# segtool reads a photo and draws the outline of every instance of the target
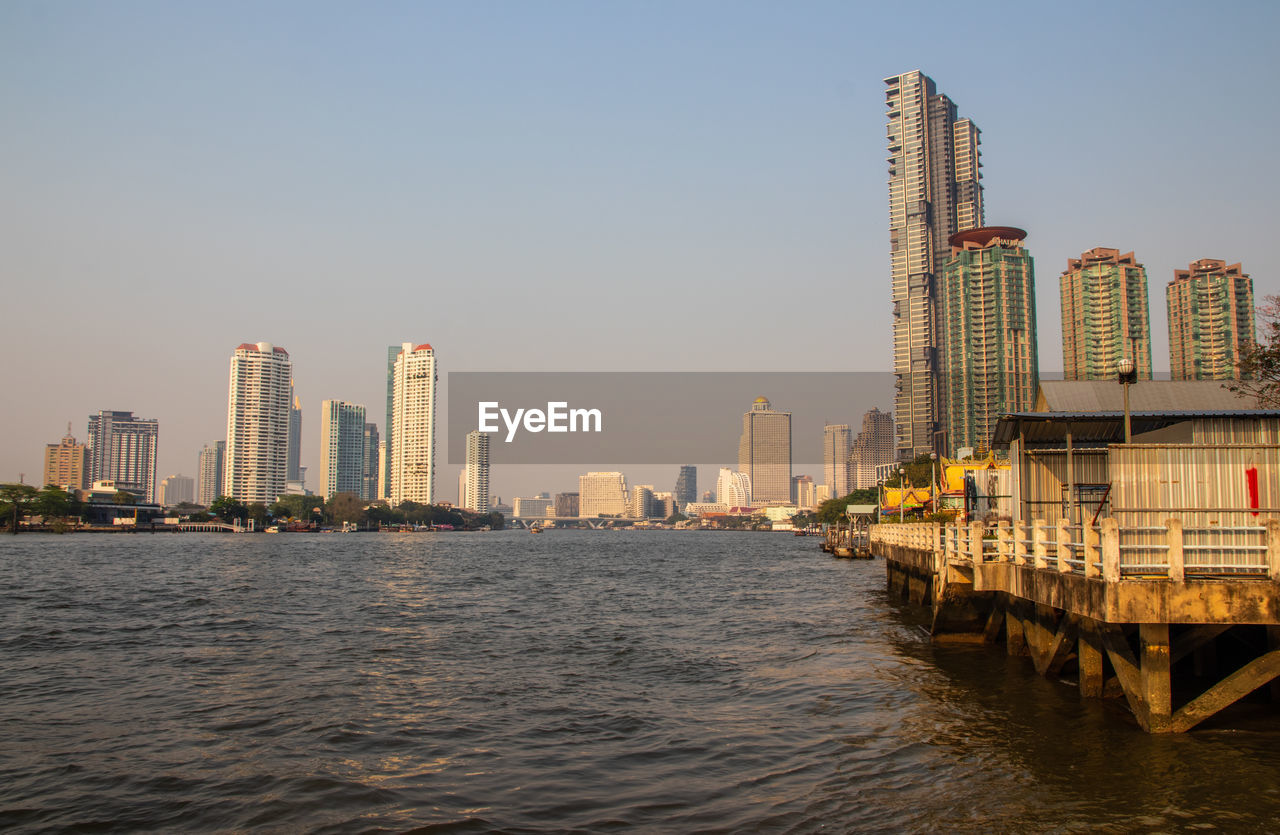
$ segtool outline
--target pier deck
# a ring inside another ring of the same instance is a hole
[[[881,524],[871,528],[871,551],[886,560],[889,588],[907,600],[932,607],[934,641],[1003,642],[1010,655],[1028,655],[1041,675],[1077,674],[1082,696],[1123,695],[1142,728],[1153,733],[1183,732],[1269,683],[1280,697],[1280,526],[1280,519],[1231,528],[1185,529],[1177,518],[1160,527],[1121,528],[1114,519],[1103,519],[1099,526],[1037,521],[1024,525]]]

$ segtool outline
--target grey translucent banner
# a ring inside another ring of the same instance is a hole
[[[848,424],[856,437],[865,412],[873,408],[892,411],[893,375],[879,372],[452,372],[447,374],[448,462],[465,463],[466,434],[483,426],[489,437],[490,464],[684,464],[694,462],[736,462],[744,414],[752,410],[757,398],[766,398],[774,411],[791,413],[792,461],[821,462],[824,424]]]

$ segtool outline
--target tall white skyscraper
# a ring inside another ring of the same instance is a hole
[[[721,468],[717,477],[716,501],[728,507],[749,507],[752,502],[752,487],[750,479],[746,474],[726,468]],[[790,489],[788,485],[788,496]]]
[[[210,506],[214,500],[223,494],[223,474],[225,447],[225,441],[217,441],[210,445],[205,445],[199,454],[198,464],[197,503],[206,507]]]
[[[241,502],[273,503],[284,491],[288,471],[288,443],[292,379],[292,365],[286,350],[267,342],[239,344],[231,358],[228,404],[227,439],[224,460],[223,490],[225,494]]]
[[[837,424],[824,426],[824,443],[823,452],[824,482],[833,496],[842,497],[851,493],[849,460],[852,442],[852,434],[848,424]]]
[[[743,427],[740,439],[738,471],[746,475],[749,481],[752,500],[758,502],[789,502],[791,498],[792,456],[791,413],[774,411],[767,397],[757,397],[751,410],[743,415]]]
[[[950,255],[949,238],[955,232],[978,227],[983,224],[983,196],[980,181],[980,131],[970,119],[958,117],[957,107],[946,95],[938,94],[933,80],[917,70],[885,79],[888,128],[891,276],[893,315],[894,369],[897,385],[895,411],[898,457],[909,458],[936,450],[941,418],[938,391],[938,360],[936,275]]]
[[[365,407],[336,400],[324,400],[321,405],[321,455],[319,495],[327,500],[340,491],[360,496],[364,487],[365,464]]]
[[[625,514],[627,507],[627,491],[625,477],[621,472],[589,472],[579,477],[579,515],[585,517],[590,517],[607,515],[618,516]]]
[[[430,344],[403,343],[393,365],[393,414],[392,418],[390,482],[390,503],[395,506],[407,501],[425,504],[434,504],[435,452],[435,413],[437,372],[436,357]]]
[[[490,512],[489,499],[489,434],[476,430],[466,434],[466,467],[464,471],[466,480],[466,508],[481,513]]]

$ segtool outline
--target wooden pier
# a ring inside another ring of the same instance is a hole
[[[1099,525],[1036,521],[1026,524],[879,524],[870,529],[871,551],[886,560],[889,589],[906,600],[931,607],[933,640],[1002,644],[1010,655],[1029,656],[1041,676],[1078,676],[1080,694],[1087,697],[1123,696],[1143,730],[1153,733],[1182,733],[1243,698],[1270,685],[1270,700],[1280,706],[1280,519],[1233,527],[1186,528],[1174,517],[1159,527],[1120,527],[1114,518],[1104,518]]]

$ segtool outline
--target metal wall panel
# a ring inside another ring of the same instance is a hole
[[[1036,451],[1028,451],[1022,459],[1023,467],[1021,474],[1023,517],[1028,522],[1038,518],[1051,522],[1066,516],[1067,455],[1065,451]],[[1072,451],[1074,481],[1076,485],[1105,485],[1109,482],[1107,450],[1088,449]],[[1097,501],[1081,501],[1077,490],[1077,511],[1072,522],[1078,522],[1082,514],[1087,513],[1090,520],[1097,509]],[[1101,516],[1109,515],[1104,511]]]
[[[1268,518],[1280,518],[1280,445],[1249,444],[1245,445],[1117,445],[1110,447],[1112,482],[1112,514],[1126,532],[1121,543],[1127,546],[1152,545],[1148,548],[1126,547],[1122,552],[1122,565],[1166,563],[1163,549],[1155,547],[1166,542],[1163,533],[1131,529],[1163,528],[1168,518],[1180,518],[1185,532],[1183,557],[1189,566],[1205,563],[1236,567],[1263,566],[1263,526]],[[1258,511],[1253,511],[1247,472],[1256,467]]]
[[[1280,418],[1225,419],[1224,418],[1193,420],[1193,438],[1195,444],[1280,444]]]

